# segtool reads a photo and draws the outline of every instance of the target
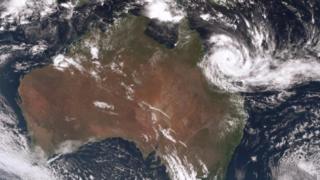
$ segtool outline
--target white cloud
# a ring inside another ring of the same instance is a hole
[[[97,47],[93,46],[91,46],[90,49],[90,51],[92,59],[98,59],[99,57],[99,49]]]
[[[78,70],[82,72],[84,71],[84,68],[78,60],[71,58],[63,56],[65,55],[60,54],[53,58],[53,64],[54,68],[60,71],[63,71],[71,67],[73,67]]]
[[[152,19],[156,19],[160,21],[166,22],[170,22],[177,23],[185,16],[183,10],[177,7],[177,5],[175,1],[169,0],[145,0],[146,4],[145,9],[146,13],[145,11],[146,16]]]
[[[22,24],[26,24],[30,22],[29,21],[28,18],[32,16],[37,13],[38,13],[43,17],[55,11],[56,4],[56,0],[5,0],[0,4],[4,9],[4,10],[0,12],[0,17],[2,20],[1,24],[2,26],[13,21],[18,20],[18,23]]]
[[[254,91],[255,87],[262,87],[262,91],[271,90],[277,90],[289,88],[295,84],[310,80],[320,80],[320,63],[314,58],[286,58],[285,61],[273,57],[271,50],[270,52],[263,50],[261,45],[264,40],[268,40],[267,35],[262,31],[252,29],[251,32],[253,44],[256,52],[254,52],[250,49],[242,42],[235,37],[230,36],[226,34],[213,34],[209,41],[212,47],[199,65],[208,81],[212,84],[227,91],[236,92],[246,92]]]
[[[112,112],[115,108],[114,105],[110,104],[106,102],[100,101],[95,101],[94,103],[93,101],[94,106],[101,109],[112,110]]]

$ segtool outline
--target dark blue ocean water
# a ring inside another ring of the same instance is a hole
[[[123,1],[116,3],[112,1],[103,5],[97,6],[93,4],[77,9],[80,14],[72,18],[68,24],[60,15],[64,12],[52,14],[49,18],[26,25],[18,26],[16,30],[0,32],[0,43],[2,47],[0,54],[11,54],[5,64],[0,67],[0,94],[4,101],[13,109],[18,121],[17,126],[12,125],[14,129],[18,128],[20,134],[28,137],[28,131],[25,119],[18,104],[20,100],[18,90],[20,80],[26,74],[35,68],[39,68],[47,65],[51,63],[51,57],[56,54],[64,51],[66,46],[75,41],[83,34],[92,23],[99,26],[98,20],[104,19],[104,24],[113,22],[114,13],[123,11],[123,9],[129,1]],[[69,154],[57,155],[52,156],[49,166],[63,179],[89,179],[91,178],[100,179],[169,179],[166,168],[154,152],[144,158],[141,152],[134,143],[120,138],[111,138],[95,142],[89,143],[84,145],[74,152]],[[33,46],[37,44],[39,40],[45,40],[48,44],[48,49],[41,53],[33,54],[28,50]],[[10,173],[0,172],[0,179],[19,179],[24,177],[16,177]],[[47,32],[41,35],[37,35],[39,31],[49,31],[49,29],[56,29],[56,31]],[[14,45],[22,45],[23,48],[14,50]],[[22,65],[17,69],[17,64]]]
[[[300,85],[289,90],[290,95],[283,99],[277,101],[278,92],[246,94],[246,109],[249,115],[249,118],[246,125],[243,138],[240,144],[237,148],[234,154],[228,170],[228,179],[236,179],[241,173],[244,179],[269,179],[278,177],[280,172],[276,172],[277,168],[281,167],[281,159],[288,154],[292,153],[295,157],[291,157],[297,162],[292,162],[292,166],[301,159],[307,159],[312,162],[318,164],[319,158],[309,159],[307,158],[319,153],[320,143],[320,135],[316,133],[320,128],[320,118],[318,113],[320,106],[320,82],[311,82],[304,85]],[[316,179],[316,175],[307,174],[310,172],[300,172],[301,176],[289,177],[292,179]],[[298,167],[292,167],[291,171],[298,171]],[[305,152],[294,154],[298,150],[302,150]],[[270,100],[279,102],[275,102],[270,102]],[[256,161],[251,158],[255,157]]]
[[[256,93],[241,93],[245,100],[245,108],[249,116],[241,142],[235,151],[227,173],[227,179],[267,180],[282,175],[277,168],[282,167],[283,157],[289,155],[301,146],[307,152],[303,158],[311,157],[315,147],[320,147],[320,134],[314,133],[320,130],[318,111],[320,104],[320,83],[304,81],[288,90]],[[71,23],[67,23],[59,18],[59,14],[54,14],[43,22],[35,22],[27,27],[37,27],[41,31],[45,31],[49,28],[57,28],[56,32],[39,36],[29,36],[26,32],[27,25],[19,27],[16,31],[0,33],[0,45],[11,45],[25,43],[31,46],[39,40],[45,39],[50,43],[47,50],[41,54],[33,55],[26,50],[20,50],[2,49],[0,54],[9,52],[13,54],[6,65],[0,68],[0,92],[14,109],[19,121],[18,125],[22,134],[27,134],[27,127],[18,105],[19,97],[17,93],[20,78],[31,70],[49,64],[51,56],[64,51],[66,46],[81,36],[92,23],[97,21],[97,15],[104,19],[104,22],[112,23],[113,10],[120,11],[128,1],[122,1],[117,3],[112,1],[112,3],[98,8],[91,6],[79,8],[79,15],[71,19]],[[165,169],[154,153],[144,159],[134,143],[117,138],[87,144],[83,146],[76,152],[58,157],[51,164],[60,174],[64,174],[66,179],[79,176],[87,177],[93,174],[101,179],[107,178],[116,179],[130,179],[146,177],[153,179],[168,179]],[[298,1],[290,0],[284,1],[292,6],[290,10],[278,1],[256,1],[248,5],[239,5],[232,9],[227,9],[217,6],[213,8],[202,1],[194,1],[209,11],[218,11],[228,15],[232,19],[234,14],[240,14],[249,18],[253,16],[251,13],[262,9],[269,12],[268,18],[276,35],[275,40],[278,49],[295,48],[302,48],[308,37],[308,30],[306,25],[313,20],[317,26],[320,22],[320,1]],[[199,23],[195,17],[197,12],[191,7],[188,13],[192,28],[198,31],[202,38],[208,38],[208,34],[221,24],[216,24],[209,26]],[[302,172],[301,176],[297,176],[293,179],[316,179],[312,175]],[[27,68],[17,71],[14,65],[18,62],[28,64]],[[245,34],[245,30],[238,32],[230,32],[226,27],[218,27],[219,31],[224,32]],[[59,168],[62,164],[68,164],[68,173]],[[318,18],[311,19],[310,7]],[[297,20],[297,11],[302,15]],[[79,169],[83,174],[78,174]],[[115,164],[119,169],[115,170]]]

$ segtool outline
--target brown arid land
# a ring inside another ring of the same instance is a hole
[[[180,38],[176,48],[168,49],[146,36],[144,32],[148,20],[141,17],[128,17],[118,21],[106,32],[94,29],[77,42],[72,45],[67,53],[56,57],[53,64],[40,69],[34,70],[22,79],[19,91],[21,98],[21,107],[25,115],[32,138],[36,144],[49,154],[53,153],[65,141],[80,141],[85,142],[91,139],[102,139],[112,137],[121,137],[135,142],[140,149],[146,154],[155,150],[169,167],[178,158],[183,159],[182,164],[186,165],[191,164],[199,176],[207,174],[207,170],[213,173],[224,170],[231,153],[240,140],[243,124],[243,115],[239,114],[237,106],[233,101],[234,97],[217,91],[210,87],[202,75],[201,71],[196,64],[202,58],[202,50],[201,43],[196,33],[189,30],[185,24],[180,26]]]

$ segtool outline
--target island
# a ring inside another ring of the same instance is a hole
[[[197,64],[203,57],[203,51],[202,43],[197,33],[189,28],[187,20],[183,21],[179,26],[179,39],[174,48],[168,48],[145,34],[146,28],[150,20],[144,17],[129,15],[117,20],[104,31],[99,28],[94,27],[82,37],[70,46],[65,53],[56,55],[51,65],[33,70],[22,79],[19,89],[21,101],[20,105],[26,119],[31,138],[34,146],[39,146],[48,154],[56,153],[61,145],[69,141],[76,141],[85,142],[108,138],[119,137],[135,142],[145,155],[154,152],[161,158],[173,179],[178,175],[202,178],[215,177],[219,179],[223,177],[229,161],[235,148],[240,141],[244,125],[245,115],[241,98],[234,94],[225,93],[208,84]]]

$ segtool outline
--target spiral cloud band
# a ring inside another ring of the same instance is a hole
[[[295,84],[311,80],[320,80],[320,63],[318,62],[316,57],[304,56],[306,57],[276,58],[272,55],[273,50],[263,50],[262,43],[264,40],[268,42],[272,48],[272,43],[266,31],[256,28],[250,31],[253,48],[250,48],[244,43],[235,37],[225,34],[216,34],[212,35],[208,42],[210,46],[209,50],[199,65],[209,83],[227,91],[234,92],[250,92],[257,91],[277,90],[289,88]]]

